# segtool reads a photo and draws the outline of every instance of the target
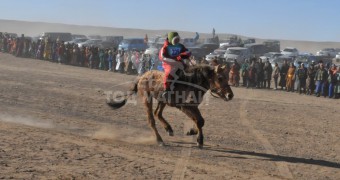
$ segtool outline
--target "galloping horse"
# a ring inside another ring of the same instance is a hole
[[[158,117],[163,126],[170,136],[173,136],[173,130],[169,123],[163,118],[162,113],[166,105],[177,108],[183,112],[193,120],[196,126],[188,131],[186,135],[194,135],[198,134],[197,139],[198,147],[203,148],[203,133],[202,128],[205,122],[197,106],[202,102],[203,95],[209,90],[226,101],[232,99],[234,95],[228,83],[227,77],[225,74],[225,66],[220,65],[213,67],[206,65],[198,65],[200,66],[191,67],[185,71],[178,71],[178,79],[173,82],[175,87],[167,101],[162,96],[162,92],[164,91],[163,84],[163,79],[164,73],[160,71],[150,71],[146,73],[139,78],[137,78],[133,86],[130,90],[134,95],[138,91],[142,98],[145,106],[148,117],[148,122],[155,134],[157,142],[161,145],[165,145],[156,128],[155,123],[154,115]],[[131,94],[126,94],[123,100],[118,102],[110,99],[107,104],[114,109],[118,109],[124,105]],[[152,110],[152,101],[154,97],[158,102],[157,107],[153,115]]]

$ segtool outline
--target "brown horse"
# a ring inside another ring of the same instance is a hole
[[[157,141],[160,145],[164,145],[163,141],[156,128],[155,123],[154,115],[158,117],[163,126],[170,136],[173,136],[173,130],[169,123],[163,118],[162,113],[166,105],[177,108],[183,112],[193,120],[196,126],[188,131],[186,135],[194,135],[198,134],[197,139],[198,147],[203,148],[203,135],[202,128],[204,125],[204,120],[197,106],[202,102],[204,94],[209,90],[210,90],[226,101],[232,99],[234,95],[228,83],[228,79],[225,73],[225,66],[218,65],[214,68],[206,65],[198,65],[200,66],[192,67],[185,71],[177,71],[178,79],[173,82],[175,87],[172,93],[171,92],[167,101],[161,95],[164,90],[163,85],[163,79],[164,73],[159,71],[149,71],[135,81],[134,85],[130,90],[134,95],[138,91],[142,98],[147,112],[149,125],[150,125],[155,134]],[[118,109],[124,105],[131,94],[127,94],[122,101],[118,101],[111,100],[106,103],[114,109]],[[152,99],[156,99],[158,103],[157,107],[152,114]]]

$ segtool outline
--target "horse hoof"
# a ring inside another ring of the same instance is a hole
[[[164,147],[165,146],[164,142],[160,142],[157,144],[161,147]]]
[[[186,135],[189,136],[193,135],[197,135],[197,133],[194,129],[190,129],[187,133]]]
[[[174,136],[174,133],[172,132],[168,132],[169,137],[170,136]]]
[[[203,144],[201,144],[197,143],[197,147],[200,149],[203,149]]]

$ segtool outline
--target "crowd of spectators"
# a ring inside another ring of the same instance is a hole
[[[0,33],[0,50],[5,53],[10,53],[17,57],[31,58],[48,61],[61,64],[71,65],[103,70],[114,72],[118,72],[130,74],[142,74],[146,71],[156,68],[158,62],[156,57],[152,57],[148,54],[144,54],[144,52],[135,50],[126,51],[124,50],[120,50],[116,47],[107,48],[103,49],[95,46],[82,46],[80,47],[76,44],[65,43],[64,41],[52,40],[47,37],[44,39],[39,39],[33,42],[30,38],[26,38],[23,34],[21,37],[12,37],[8,34]]]
[[[264,63],[262,59],[252,59],[246,60],[244,64],[239,64],[235,59],[233,63],[229,63],[215,59],[209,62],[205,60],[197,60],[192,56],[187,62],[187,66],[194,66],[200,63],[207,64],[214,66],[221,64],[225,65],[226,73],[232,86],[237,87],[242,86],[247,88],[266,89],[280,90],[290,92],[296,92],[300,94],[313,95],[318,97],[322,96],[332,98],[340,98],[340,67],[335,66],[335,64],[325,64],[321,61],[312,63],[307,65],[302,63],[296,68],[293,63],[284,62],[280,68],[277,63],[273,66],[267,59]],[[53,62],[61,64],[71,65],[129,74],[136,74],[141,75],[147,71],[157,69],[162,71],[162,67],[157,55],[144,54],[144,52],[135,50],[129,51],[120,50],[116,47],[102,49],[98,47],[90,46],[84,46],[80,47],[76,44],[65,44],[63,41],[46,39],[40,39],[35,42],[23,35],[20,37],[12,37],[8,34],[0,33],[0,52],[9,53],[19,57],[31,58]],[[274,83],[272,88],[272,81]],[[242,78],[242,84],[240,83]]]

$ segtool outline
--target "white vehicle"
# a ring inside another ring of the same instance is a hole
[[[74,44],[72,43],[76,44],[84,42],[88,40],[87,38],[77,38],[71,41],[67,41],[63,44]]]
[[[237,62],[241,63],[245,62],[246,59],[250,59],[251,55],[250,56],[250,52],[248,48],[238,47],[229,47],[224,55],[224,59],[225,57],[226,62],[234,62],[234,61],[236,58]]]
[[[340,51],[338,54],[337,53],[335,58],[337,62],[340,61]]]
[[[317,51],[316,56],[321,56],[334,57],[336,56],[336,52],[334,48],[325,48],[319,51]]]
[[[85,46],[89,47],[90,46],[94,46],[98,47],[99,45],[102,41],[101,39],[90,39],[84,42],[78,43],[78,47],[82,47]]]
[[[49,39],[53,41],[57,40],[62,41],[70,41],[72,40],[72,36],[71,33],[57,32],[45,32],[41,34],[40,39],[43,40],[48,37]]]
[[[147,48],[144,53],[145,54],[154,55],[158,55],[160,49],[154,46],[150,46],[152,47]]]
[[[282,54],[286,56],[294,56],[294,57],[299,55],[299,50],[298,52],[297,48],[291,47],[287,47],[285,48],[281,51],[281,55]]]

